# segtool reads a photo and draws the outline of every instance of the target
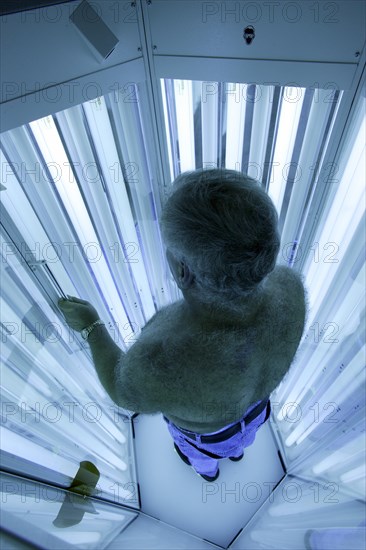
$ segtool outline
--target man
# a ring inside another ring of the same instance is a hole
[[[214,481],[219,475],[218,459],[241,460],[244,448],[253,443],[257,429],[267,420],[270,412],[269,394],[275,389],[290,367],[302,335],[305,319],[305,293],[300,277],[288,267],[276,267],[280,241],[277,227],[278,219],[273,203],[258,182],[238,172],[230,170],[215,169],[183,173],[175,180],[172,193],[163,209],[160,223],[170,270],[185,299],[161,309],[145,326],[138,340],[125,354],[112,340],[94,308],[87,302],[74,298],[58,302],[69,324],[75,330],[87,329],[90,333],[88,339],[99,378],[112,399],[123,408],[146,414],[162,412],[179,456],[207,481]]]

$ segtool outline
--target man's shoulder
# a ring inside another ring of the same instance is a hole
[[[165,306],[156,312],[149,320],[142,329],[138,339],[128,351],[129,358],[134,361],[135,357],[139,356],[139,367],[142,371],[147,368],[150,371],[164,364],[169,354],[172,342],[183,340],[183,334],[180,311],[179,302],[175,303]]]
[[[183,300],[178,301],[164,306],[153,315],[147,322],[144,326],[142,330],[144,330],[153,324],[158,320],[160,321],[167,320],[173,316],[174,317],[180,310],[182,306]]]
[[[292,269],[285,266],[278,266],[268,277],[266,288],[269,297],[275,307],[279,307],[284,310],[294,314],[297,312],[297,317],[305,316],[307,299],[303,276]]]
[[[302,275],[285,266],[278,266],[271,274],[266,287],[269,305],[267,315],[267,323],[271,323],[271,330],[270,334],[274,337],[282,353],[285,347],[288,348],[288,352],[292,353],[299,343],[304,329],[308,307],[307,302],[307,297]]]
[[[278,265],[268,276],[268,281],[275,285],[279,285],[283,286],[285,284],[290,284],[291,286],[295,286],[299,288],[299,289],[303,289],[304,287],[302,274],[301,274],[290,268],[286,266]]]

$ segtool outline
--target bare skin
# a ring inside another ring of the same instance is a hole
[[[251,404],[268,396],[281,381],[292,363],[302,335],[305,318],[305,298],[301,278],[288,268],[277,268],[267,279],[262,292],[250,301],[242,299],[243,312],[241,316],[227,312],[217,311],[213,308],[206,308],[191,299],[188,290],[183,290],[184,300],[162,310],[159,316],[144,330],[146,341],[150,337],[152,341],[164,341],[164,363],[171,366],[165,369],[165,388],[174,399],[165,398],[162,412],[176,424],[186,429],[200,433],[207,433],[219,430],[224,426],[239,419]]]
[[[172,273],[185,298],[157,312],[144,327],[138,341],[125,353],[114,343],[105,327],[97,327],[88,339],[99,378],[112,399],[119,405],[127,409],[146,414],[163,413],[177,425],[198,433],[214,432],[239,419],[250,405],[270,394],[282,380],[292,363],[303,331],[306,309],[304,289],[301,279],[295,272],[285,267],[278,267],[268,276],[262,289],[250,300],[242,299],[242,314],[235,313],[228,307],[226,311],[202,304],[194,292],[194,279],[187,266],[174,260],[167,252],[167,256]],[[73,301],[60,301],[59,305],[69,325],[76,330],[81,330],[99,317],[96,311],[88,302],[73,299]]]

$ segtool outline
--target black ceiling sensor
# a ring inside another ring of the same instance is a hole
[[[76,0],[2,0],[0,4],[0,15],[8,15],[14,13],[31,10],[34,9],[47,7],[59,4],[68,3]]]
[[[247,44],[250,45],[254,39],[255,37],[255,30],[253,26],[248,26],[244,29],[243,33],[243,37]]]

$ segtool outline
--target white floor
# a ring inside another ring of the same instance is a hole
[[[192,535],[170,526],[162,522],[140,513],[138,517],[119,535],[113,541],[107,548],[107,550],[119,550],[123,549],[134,550],[175,550],[180,549],[203,550],[217,550],[218,547],[202,540]]]
[[[233,462],[227,459],[220,460],[220,477],[214,482],[206,482],[189,466],[185,464],[175,452],[172,439],[161,414],[157,415],[139,415],[134,418],[135,440],[135,450],[138,482],[140,487],[141,505],[142,512],[219,546],[226,548],[257,511],[285,474],[278,456],[276,443],[269,421],[258,432],[254,444],[246,449],[244,457],[240,462]]]

